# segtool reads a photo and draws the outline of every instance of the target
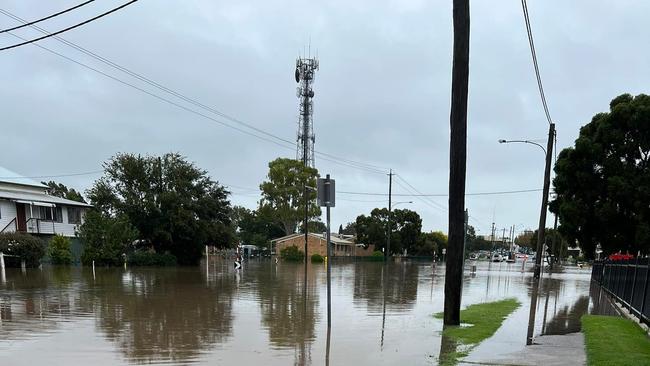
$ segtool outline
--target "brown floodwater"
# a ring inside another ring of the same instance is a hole
[[[199,267],[159,268],[96,268],[95,273],[88,267],[28,269],[7,269],[0,282],[0,365],[64,365],[89,364],[94,366],[129,364],[295,365],[429,365],[436,365],[441,354],[450,351],[441,336],[442,322],[431,315],[443,309],[444,266],[423,262],[405,262],[389,264],[362,262],[334,262],[332,266],[332,329],[327,333],[326,273],[324,264],[309,264],[305,284],[304,265],[253,260],[246,262],[241,270],[235,270],[230,261],[213,258]],[[464,273],[463,306],[510,297],[517,297],[524,304],[508,318],[494,336],[473,350],[468,359],[478,360],[524,348],[533,281],[529,271],[521,272],[521,264],[481,263],[476,274]],[[563,334],[580,330],[579,316],[588,312],[604,312],[600,293],[590,287],[589,270],[573,268],[547,277],[540,285],[534,334]]]

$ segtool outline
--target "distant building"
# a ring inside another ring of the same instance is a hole
[[[330,237],[332,245],[332,256],[370,256],[374,251],[374,245],[368,245],[366,249],[364,244],[356,243],[354,235],[347,235],[332,233]],[[304,251],[304,234],[300,233],[296,233],[287,236],[271,240],[275,253],[279,254],[282,249],[292,246],[296,246],[300,251]],[[308,255],[318,254],[322,256],[327,256],[326,237],[326,233],[308,233]]]
[[[47,194],[48,187],[40,183],[19,175],[0,166],[0,233],[15,232],[22,232],[39,235],[51,235],[58,234],[70,237],[76,236],[79,226],[83,223],[86,211],[91,205],[54,196]]]

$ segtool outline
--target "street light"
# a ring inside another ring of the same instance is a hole
[[[389,206],[388,225],[387,242],[385,255],[385,259],[389,258],[390,256],[390,243],[392,227],[391,217],[392,208],[390,204]],[[396,206],[399,204],[410,204],[414,202],[412,201],[401,201],[393,204],[392,206]]]
[[[528,140],[511,140],[499,139],[498,142],[502,144],[509,143],[525,143],[534,145],[539,147],[543,151],[545,155],[547,154],[546,150],[543,146],[538,143]]]
[[[398,205],[399,204],[411,204],[414,202],[412,201],[400,201],[402,202],[397,202],[392,205],[393,207]]]
[[[543,187],[543,192],[538,231],[538,241],[536,251],[536,257],[534,271],[534,278],[537,279],[540,277],[542,263],[541,263],[543,248],[545,241],[546,214],[548,206],[548,198],[550,183],[551,153],[553,149],[553,139],[555,136],[555,124],[550,124],[549,129],[548,144],[546,149],[541,144],[528,140],[511,140],[499,139],[498,142],[502,144],[507,143],[522,143],[534,145],[540,148],[544,152],[546,160]]]

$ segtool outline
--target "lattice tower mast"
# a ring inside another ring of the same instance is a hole
[[[314,151],[315,135],[313,125],[313,101],[314,93],[312,86],[314,79],[315,71],[319,69],[319,61],[315,58],[304,58],[300,57],[296,60],[295,81],[300,84],[297,89],[297,95],[299,99],[299,113],[297,139],[297,159],[303,162],[304,166],[309,166],[315,168]]]

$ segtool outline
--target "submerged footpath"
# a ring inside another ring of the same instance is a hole
[[[469,358],[459,363],[461,365],[483,365],[526,366],[540,365],[551,366],[578,365],[586,365],[587,359],[585,350],[584,335],[581,333],[572,333],[564,335],[549,335],[536,337],[533,344],[510,354],[503,355],[495,359],[473,360]]]
[[[580,331],[561,335],[543,335],[535,337],[533,345],[524,346],[521,341],[521,334],[512,333],[513,328],[506,324],[490,339],[461,361],[458,365],[495,365],[512,366],[547,365],[650,365],[650,339],[647,327],[641,325],[619,304],[606,297],[600,297],[598,305],[591,312],[599,315],[584,315],[580,317],[582,327]],[[510,321],[516,322],[519,314],[515,313]],[[519,309],[520,314],[524,309]]]

